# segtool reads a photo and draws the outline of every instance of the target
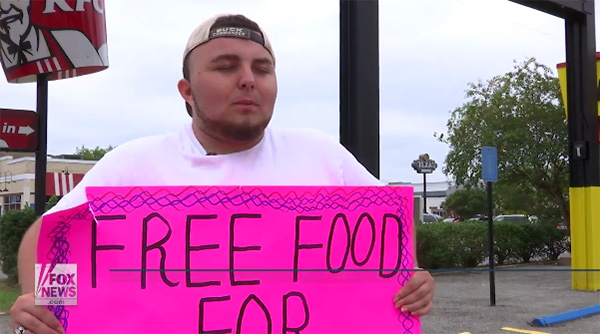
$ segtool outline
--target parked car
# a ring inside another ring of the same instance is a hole
[[[508,215],[500,215],[496,216],[493,220],[495,222],[502,222],[507,221],[505,222],[525,223],[529,223],[533,224],[533,222],[530,218],[529,216],[522,214],[510,214]]]
[[[437,216],[429,213],[424,213],[423,216],[423,223],[425,224],[436,223],[439,221],[440,221]]]

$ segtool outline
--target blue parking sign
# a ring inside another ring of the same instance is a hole
[[[482,176],[484,182],[497,182],[498,173],[497,151],[496,147],[482,147]]]

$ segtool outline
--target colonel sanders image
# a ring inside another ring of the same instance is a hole
[[[96,66],[108,66],[108,60],[106,44],[96,49],[85,34],[79,31],[70,29],[51,30],[34,25],[30,19],[31,0],[0,0],[0,56],[9,81],[18,82],[28,82],[35,81],[35,75],[43,73],[52,73],[51,80],[66,78],[77,76],[77,68]],[[11,69],[18,69],[23,75],[12,80],[10,75]]]

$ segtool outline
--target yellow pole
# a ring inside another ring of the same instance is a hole
[[[576,188],[570,188],[570,208],[571,216],[570,220],[571,230],[571,263],[572,269],[600,269],[600,187],[580,187]],[[572,274],[572,289],[579,290],[595,291],[600,290],[600,271],[574,271]]]
[[[583,187],[569,187],[570,213],[571,260],[572,269],[582,270],[595,269],[600,269],[600,187],[596,186],[587,186]],[[574,271],[572,274],[572,288],[575,290],[595,291],[600,290],[600,271]],[[562,63],[557,65],[558,74],[562,97],[566,115],[568,115],[567,102],[567,89],[566,64]],[[600,77],[600,53],[597,53],[597,73],[599,79]],[[599,103],[599,118],[600,116],[600,101]]]

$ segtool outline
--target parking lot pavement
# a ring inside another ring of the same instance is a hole
[[[441,274],[435,274],[436,284],[435,307],[430,314],[422,318],[422,332],[439,334],[448,333],[454,334],[465,333],[475,334],[522,333],[539,334],[543,333],[554,334],[596,334],[600,333],[600,315],[545,327],[533,327],[527,323],[536,318],[590,306],[600,304],[600,291],[592,292],[571,290],[571,274],[569,266],[538,265],[509,268],[526,270],[537,269],[556,269],[564,271],[543,272],[537,271],[511,271],[495,273],[496,297],[496,306],[490,306],[489,272],[476,272]]]
[[[7,314],[0,314],[0,333],[4,333],[8,334],[13,333],[12,325],[11,321],[11,317]]]

